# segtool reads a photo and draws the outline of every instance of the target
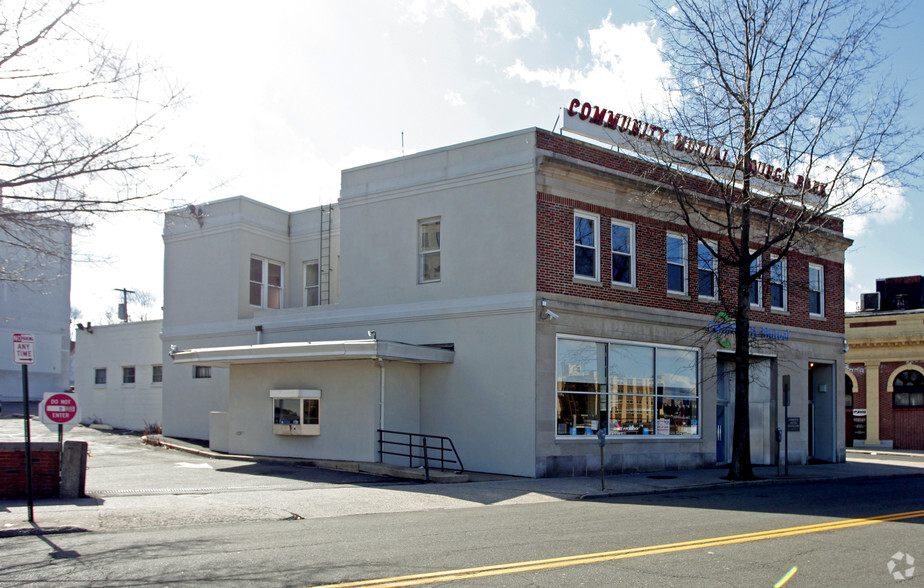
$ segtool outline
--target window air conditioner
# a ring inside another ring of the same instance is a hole
[[[861,294],[862,302],[861,300],[862,311],[876,311],[880,310],[880,292],[875,292],[873,293],[865,293]]]

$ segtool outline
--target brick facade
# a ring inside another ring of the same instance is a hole
[[[734,301],[736,278],[733,267],[719,267],[720,300],[700,300],[698,294],[697,250],[695,237],[686,226],[663,221],[541,192],[537,196],[537,290],[541,292],[709,315],[713,315],[726,308],[722,301]],[[792,328],[801,328],[839,333],[843,331],[843,265],[791,252],[787,257],[788,303],[786,312],[770,311],[770,284],[768,278],[763,280],[762,309],[752,308],[751,320]],[[600,215],[600,282],[574,278],[574,218],[575,210]],[[611,285],[610,222],[615,219],[635,223],[636,237],[636,288]],[[687,234],[687,277],[689,296],[667,293],[666,258],[666,232]],[[825,318],[810,317],[807,286],[810,263],[824,266]],[[722,248],[728,247],[718,234],[705,236],[718,242]]]

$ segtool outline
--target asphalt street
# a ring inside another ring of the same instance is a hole
[[[495,476],[464,484],[425,484],[384,477],[252,459],[231,460],[144,445],[137,434],[77,427],[64,437],[88,441],[87,499],[36,501],[34,525],[27,522],[24,501],[0,501],[0,583],[15,585],[67,581],[71,585],[190,585],[207,581],[217,585],[303,586],[351,581],[365,582],[424,573],[436,583],[455,576],[471,586],[622,585],[660,586],[771,585],[794,567],[799,567],[789,585],[860,585],[889,585],[885,566],[897,552],[920,555],[924,456],[912,453],[852,452],[848,463],[791,466],[788,476],[777,475],[776,468],[759,468],[760,481],[737,486],[721,479],[722,469],[607,476],[604,489],[597,478],[527,479]],[[0,441],[22,441],[23,423],[6,412],[0,420]],[[34,441],[56,440],[56,433],[33,419],[31,426]],[[897,520],[873,520],[869,517],[912,512]]]

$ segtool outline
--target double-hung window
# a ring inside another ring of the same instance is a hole
[[[611,247],[612,283],[630,286],[635,286],[635,225],[631,223],[613,220],[611,224]]]
[[[698,290],[700,299],[710,299],[715,300],[718,296],[717,272],[718,266],[718,262],[714,251],[717,251],[717,244],[713,242],[704,243],[699,241],[698,246]]]
[[[685,235],[674,233],[667,233],[666,240],[667,292],[687,294],[687,239]]]
[[[163,383],[163,365],[152,365],[152,383]]]
[[[94,385],[105,385],[107,382],[107,368],[95,368],[94,379]]]
[[[759,308],[763,306],[763,281],[761,277],[757,277],[751,284],[749,293],[751,306]],[[761,271],[762,258],[759,256],[750,263],[750,273],[752,277],[756,275]]]
[[[250,257],[249,301],[252,306],[275,309],[281,308],[282,302],[283,269],[282,264],[258,257]]]
[[[136,375],[135,368],[134,366],[122,367],[122,384],[134,384]]]
[[[304,282],[305,296],[304,298],[305,306],[314,306],[320,304],[320,275],[318,262],[306,262],[304,265]]]
[[[824,270],[823,266],[814,264],[809,264],[809,309],[810,315],[819,316],[824,316]]]
[[[441,278],[441,218],[432,218],[418,221],[418,283],[438,282]]]
[[[788,299],[787,276],[787,262],[786,258],[775,258],[772,260],[774,263],[769,270],[770,284],[771,308],[775,310],[787,310]]]
[[[574,273],[576,277],[594,280],[598,280],[600,263],[599,251],[600,233],[599,228],[600,220],[598,215],[583,212],[575,211],[574,218]]]

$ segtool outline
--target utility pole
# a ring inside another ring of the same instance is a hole
[[[124,288],[121,289],[113,289],[116,291],[122,293],[123,301],[119,306],[118,311],[118,318],[124,322],[129,322],[127,304],[127,295],[135,293],[134,291],[130,291]]]

